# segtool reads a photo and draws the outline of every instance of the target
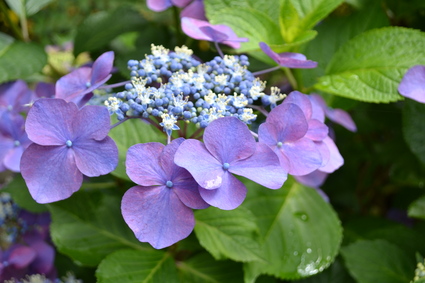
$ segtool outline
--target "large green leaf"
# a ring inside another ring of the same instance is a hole
[[[121,6],[115,10],[108,12],[103,11],[91,15],[78,27],[74,45],[74,53],[78,54],[84,51],[90,51],[97,50],[107,45],[116,37],[121,34],[132,31],[136,31],[143,28],[147,21],[141,16],[141,14],[127,6]]]
[[[170,254],[162,251],[152,250],[147,251],[127,250],[120,250],[109,255],[99,264],[96,274],[99,283],[114,283],[118,282],[123,283],[149,283],[165,282],[169,283],[178,282],[177,274],[174,261]]]
[[[422,196],[416,200],[410,205],[408,209],[408,213],[409,217],[413,217],[418,218],[425,219],[425,196]]]
[[[243,282],[243,275],[242,264],[234,262],[229,260],[225,261],[217,261],[210,255],[204,252],[196,255],[184,261],[179,262],[177,266],[179,272],[180,282],[189,283],[236,283]]]
[[[397,87],[407,69],[416,64],[425,64],[425,43],[425,33],[412,29],[397,27],[385,27],[387,28],[376,29],[365,32],[355,37],[342,46],[335,54],[326,69],[326,76],[320,78],[315,87],[321,90],[334,94],[358,100],[377,103],[382,102],[386,103],[404,99],[398,94]]]
[[[425,164],[425,149],[424,145],[425,137],[425,105],[411,100],[406,100],[403,109],[403,134],[404,138],[409,146],[411,151],[415,154],[422,163]]]
[[[204,210],[200,210],[195,213],[196,222],[195,231],[201,245],[206,249],[217,259],[222,259],[229,258],[236,261],[244,261],[261,260],[260,251],[260,246],[258,242],[258,227],[255,221],[254,215],[247,209],[243,207],[229,211],[222,210],[212,207]]]
[[[406,255],[406,253],[395,245],[383,240],[377,240],[373,241],[359,241],[348,246],[342,248],[341,252],[349,271],[358,283],[373,283],[377,282],[394,283],[403,283],[408,282],[412,279],[415,265],[414,257],[412,258]]]
[[[269,274],[285,279],[292,279],[310,276],[320,272],[331,264],[338,251],[342,237],[342,230],[337,216],[330,205],[313,189],[302,186],[290,178],[280,190],[271,190],[260,187],[250,186],[249,194],[243,205],[249,209],[255,216],[260,229],[262,248],[262,256],[268,262],[250,262],[245,264],[245,276],[246,282],[253,282],[259,274]]]
[[[106,189],[101,191],[81,191],[76,193],[68,199],[48,205],[52,216],[51,231],[51,235],[54,242],[59,251],[67,255],[77,262],[83,265],[96,266],[104,257],[113,252],[120,249],[130,248],[143,251],[152,250],[147,245],[140,243],[122,219],[120,207],[120,196],[109,193]]]
[[[284,43],[280,34],[280,30],[278,23],[280,0],[272,1],[240,0],[210,0],[204,2],[208,19],[213,24],[224,24],[230,26],[239,37],[245,37],[249,38],[249,42],[243,43],[238,51],[243,52],[260,49],[258,43],[261,41],[271,44],[279,45]]]
[[[148,124],[139,119],[130,119],[115,127],[110,131],[109,136],[114,140],[117,145],[119,152],[119,162],[117,167],[112,173],[113,175],[123,179],[130,180],[127,175],[125,165],[126,156],[128,148],[134,145],[140,143],[155,142],[160,142],[164,140],[164,139],[160,132],[151,125]],[[113,122],[117,122],[116,118],[112,118]]]
[[[44,50],[40,45],[33,43],[27,43],[16,41],[11,44],[5,46],[0,44],[4,48],[0,53],[0,83],[18,79],[23,79],[37,72],[41,71],[47,62],[47,56]]]
[[[8,192],[12,197],[13,201],[20,207],[31,212],[38,213],[42,212],[47,211],[47,206],[42,204],[37,203],[31,196],[24,180],[20,174],[16,174],[11,182],[6,185],[6,186],[2,188],[2,191]]]
[[[309,59],[318,62],[318,67],[311,69],[302,69],[296,70],[302,74],[302,85],[309,87],[315,84],[318,78],[325,75],[325,70],[333,55],[342,45],[355,36],[367,30],[388,26],[389,22],[388,18],[381,6],[379,2],[371,2],[366,9],[356,11],[349,15],[340,16],[334,15],[330,16],[314,29],[318,31],[318,36],[308,43],[302,53]]]
[[[280,8],[280,25],[281,33],[286,43],[290,43],[297,41],[301,38],[305,37],[305,33],[316,25],[319,21],[323,19],[339,5],[344,1],[342,0],[282,0]]]

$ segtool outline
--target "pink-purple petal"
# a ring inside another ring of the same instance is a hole
[[[245,124],[236,117],[225,117],[212,121],[207,127],[204,132],[203,138],[204,140],[205,146],[208,150],[215,158],[223,163],[229,163],[238,160],[247,158],[255,152],[256,146],[255,140],[246,124]]]
[[[147,0],[146,2],[149,9],[156,12],[160,12],[166,10],[167,8],[172,6],[172,4],[171,0]]]
[[[244,200],[246,196],[247,190],[244,184],[231,174],[227,171],[222,177],[222,184],[219,188],[212,190],[208,190],[203,188],[199,188],[202,198],[209,204],[224,210],[231,210],[237,208]]]
[[[329,174],[321,171],[320,170],[316,170],[311,173],[306,175],[300,176],[295,176],[295,179],[302,184],[309,187],[314,188],[318,188],[323,185]]]
[[[61,98],[69,102],[70,101],[77,103],[86,92],[87,94],[87,90],[90,86],[92,69],[89,67],[81,67],[62,77],[56,82],[55,91],[56,98]]]
[[[312,117],[312,110],[313,112],[312,104],[308,96],[298,91],[292,91],[285,99],[283,103],[282,104],[292,103],[298,106],[303,112],[307,121],[308,121],[313,118]]]
[[[212,156],[203,143],[197,140],[189,139],[181,144],[175,154],[174,160],[175,164],[188,170],[200,186],[207,189],[216,189],[222,185],[224,171],[222,167],[224,163],[222,163]]]
[[[21,146],[16,146],[12,148],[11,148],[5,156],[3,162],[5,167],[10,170],[14,172],[20,172],[20,160],[24,150],[25,149]]]
[[[130,189],[124,194],[121,205],[122,214],[125,221],[140,241],[150,243],[155,249],[161,249],[169,246],[187,237],[193,230],[195,222],[192,210],[181,202],[179,198],[174,194],[173,190],[163,186],[147,187],[135,186]]]
[[[27,267],[35,258],[36,256],[36,252],[33,248],[25,246],[20,246],[16,248],[11,252],[11,253],[8,260],[9,264],[13,265],[15,268],[20,269]]]
[[[75,151],[75,162],[78,169],[85,175],[89,177],[95,177],[107,174],[113,171],[116,167],[118,163],[118,150],[116,144],[110,137],[106,137],[100,141],[87,139],[83,140],[75,141],[71,148]]]
[[[187,17],[192,18],[200,20],[207,21],[207,19],[205,15],[205,10],[203,0],[193,0],[189,5],[184,8],[180,14],[180,18]]]
[[[173,189],[175,193],[184,204],[189,207],[195,209],[203,209],[209,206],[202,198],[199,191],[199,186],[187,170],[184,174],[181,174],[179,178],[173,180],[174,185],[172,189]]]
[[[83,176],[76,166],[73,152],[64,146],[42,146],[35,144],[31,144],[24,152],[21,159],[21,174],[25,180],[30,193],[34,200],[39,203],[49,203],[65,199],[69,197],[81,187]]]
[[[282,147],[279,150],[288,158],[289,162],[289,174],[294,175],[305,175],[310,173],[319,168],[322,164],[322,158],[319,150],[314,142],[307,138],[302,138],[298,140],[293,142],[283,143]]]
[[[110,116],[108,111],[106,107],[100,106],[88,105],[81,108],[72,123],[73,130],[74,134],[74,138],[79,139],[90,139],[101,140],[105,138],[108,134],[110,127]],[[90,120],[90,123],[86,122]]]
[[[266,145],[261,143],[257,143],[257,148],[255,153],[251,157],[230,164],[229,172],[248,178],[261,185],[271,189],[280,189],[287,178],[287,174],[280,165],[279,157],[273,152],[273,150]]]
[[[167,181],[163,170],[158,165],[159,161],[159,157],[164,148],[163,144],[156,142],[150,142],[152,143],[137,144],[129,148],[127,152],[126,163],[126,170],[127,174],[132,181],[140,185],[147,186],[159,185],[163,185]]]
[[[72,121],[74,120],[78,110],[77,106],[73,103],[68,103],[61,99],[56,99],[46,98],[37,100],[33,105],[30,110],[27,117],[25,126],[29,139],[34,142],[41,145],[64,145],[67,140],[72,138]]]
[[[174,163],[174,157],[176,152],[178,148],[185,139],[183,138],[177,138],[179,139],[174,139],[171,143],[164,147],[159,158],[159,163],[161,167],[164,172],[164,175],[171,179],[172,179],[178,176],[183,172],[187,170],[178,166]]]
[[[54,248],[42,240],[31,243],[31,248],[35,250],[36,252],[36,256],[34,260],[31,264],[31,267],[40,274],[46,274],[52,270],[55,256],[55,252]]]
[[[355,123],[349,114],[345,111],[341,109],[338,109],[326,108],[326,116],[332,121],[343,126],[343,127],[352,132],[356,132],[357,128]]]
[[[305,55],[298,53],[293,53],[289,52],[279,53],[279,54],[273,51],[270,47],[270,46],[263,42],[260,42],[259,45],[262,51],[271,58],[278,64],[283,67],[294,68],[313,68],[317,67],[317,62],[312,61],[306,59]]]
[[[333,172],[342,166],[344,162],[344,160],[333,140],[329,137],[326,137],[322,142],[326,145],[329,150],[330,154],[329,161],[323,166],[319,168],[319,170],[327,173],[331,173]]]
[[[398,87],[399,93],[404,96],[419,102],[421,103],[425,103],[425,65],[417,65],[410,68],[405,74],[403,78]]]
[[[104,53],[97,58],[93,64],[92,68],[91,81],[90,81],[92,86],[93,85],[97,84],[102,81],[109,76],[113,68],[114,55],[114,51],[109,51]]]
[[[320,141],[327,137],[329,132],[328,127],[323,123],[318,120],[314,119],[312,119],[308,121],[309,126],[308,130],[305,136],[305,137],[309,138],[314,141]]]

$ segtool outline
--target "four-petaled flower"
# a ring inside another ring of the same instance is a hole
[[[187,237],[193,230],[195,221],[192,209],[202,209],[210,206],[201,198],[198,188],[199,186],[187,170],[174,164],[174,154],[184,139],[180,138],[175,140],[166,146],[160,143],[154,142],[134,145],[128,149],[126,164],[127,175],[138,185],[129,189],[123,196],[121,208],[124,219],[140,241],[150,243],[154,248],[159,249],[169,246]]]
[[[90,177],[104,175],[114,170],[118,163],[118,151],[114,141],[107,136],[110,128],[110,119],[108,111],[105,107],[97,106],[85,106],[79,110],[75,103],[65,101],[61,99],[44,98],[36,101],[31,108],[28,114],[25,126],[29,139],[33,142],[24,152],[21,159],[21,173],[33,198],[40,203],[48,203],[66,199],[79,189],[83,180],[83,174]]]
[[[201,187],[200,192],[203,199],[209,204],[225,210],[230,210],[239,206],[246,197],[246,188],[244,184],[231,174],[232,173],[248,178],[270,189],[279,189],[287,178],[287,173],[280,167],[279,160],[275,153],[265,145],[256,142],[246,124],[234,117],[224,117],[213,121],[206,127],[203,138],[205,143],[190,138],[182,143],[176,153],[174,161],[179,166],[186,168],[192,175]]]

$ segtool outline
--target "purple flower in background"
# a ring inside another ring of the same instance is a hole
[[[32,142],[30,142],[24,129],[24,124],[25,122],[23,117],[19,115],[9,115],[9,113],[4,113],[0,115],[1,124],[0,122],[0,172],[7,169],[16,172],[20,172],[20,162],[23,152],[28,146]]]
[[[183,7],[184,7],[189,4],[192,0],[147,0],[147,5],[149,9],[156,12],[160,12],[163,11],[172,6]]]
[[[309,60],[305,59],[307,58],[303,54],[297,53],[286,52],[282,53],[277,53],[272,50],[266,43],[260,41],[259,45],[263,52],[265,53],[271,58],[278,64],[283,67],[294,68],[317,68],[317,62]]]
[[[6,111],[12,114],[18,114],[21,112],[25,112],[29,109],[27,105],[31,102],[32,94],[25,82],[21,80],[17,80],[17,81],[5,83],[0,85],[0,113]]]
[[[399,85],[398,88],[399,93],[404,96],[414,100],[421,103],[425,103],[425,66],[421,65],[417,65],[412,67],[407,71]]]
[[[174,154],[184,139],[180,138],[175,140],[166,146],[160,143],[155,142],[135,145],[129,148],[127,153],[126,166],[127,174],[138,186],[132,187],[123,196],[121,208],[124,219],[140,241],[150,243],[154,248],[159,249],[169,246],[187,237],[193,230],[195,221],[192,209],[202,209],[209,206],[201,197],[198,190],[199,186],[187,170],[174,164]]]
[[[35,88],[34,92],[35,96],[34,100],[41,98],[53,98],[55,95],[55,84],[51,83],[39,82],[35,87]]]
[[[36,257],[36,252],[33,248],[19,244],[14,244],[6,250],[2,251],[0,247],[0,277],[1,281],[10,279],[13,277],[24,277],[26,269]]]
[[[256,142],[246,124],[234,117],[224,117],[213,121],[206,128],[203,136],[204,144],[197,140],[190,139],[183,142],[177,151],[174,160],[177,165],[187,169],[202,188],[200,190],[202,198],[209,204],[225,210],[235,209],[242,203],[246,195],[246,188],[244,184],[231,174],[233,173],[248,178],[270,189],[279,189],[287,178],[287,174],[280,166],[279,159],[273,151],[265,145]]]
[[[248,38],[239,38],[229,26],[223,25],[211,25],[209,22],[187,17],[183,17],[181,20],[182,29],[184,33],[193,38],[199,40],[204,40],[219,43],[225,44],[233,48],[240,48],[240,42],[244,42],[248,41]]]
[[[93,64],[91,68],[86,66],[81,67],[62,77],[56,82],[55,92],[56,98],[60,98],[65,100],[68,102],[72,101],[80,107],[82,107],[93,95],[92,91],[96,89],[107,81],[111,76],[111,72],[113,67],[114,53],[113,51],[103,53]]]
[[[38,203],[47,203],[62,200],[69,197],[80,188],[84,175],[92,177],[106,174],[114,170],[118,162],[118,150],[113,140],[107,136],[110,128],[110,118],[107,108],[99,106],[86,106],[80,109],[72,102],[68,103],[61,99],[46,99],[38,99],[33,105],[28,114],[25,126],[29,138],[33,143],[24,151],[21,161],[21,172],[32,196]]]

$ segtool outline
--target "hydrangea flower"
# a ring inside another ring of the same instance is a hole
[[[154,248],[159,249],[169,246],[188,236],[194,229],[195,221],[192,209],[202,209],[210,206],[203,201],[199,193],[198,185],[188,171],[174,164],[174,154],[184,139],[180,138],[172,141],[168,146],[155,142],[135,145],[130,147],[127,153],[126,165],[127,175],[138,185],[129,189],[123,196],[121,208],[124,219],[140,241],[150,243]]]
[[[193,38],[199,40],[203,40],[215,42],[225,44],[235,49],[240,48],[240,42],[244,42],[248,41],[248,38],[239,38],[229,26],[223,25],[213,25],[206,21],[199,20],[194,18],[182,17],[181,22],[182,29],[184,33]]]
[[[27,84],[21,80],[5,83],[0,85],[0,113],[6,111],[12,115],[17,114],[21,112],[26,112],[28,109],[27,105],[31,102],[31,92],[28,88]]]
[[[118,162],[118,150],[113,140],[107,136],[110,128],[110,117],[106,107],[96,106],[86,106],[80,109],[72,102],[68,103],[61,99],[46,98],[37,100],[29,111],[26,122],[26,131],[29,138],[33,143],[25,150],[21,159],[21,172],[32,196],[38,203],[49,203],[65,199],[69,197],[80,188],[84,175],[92,177],[106,174],[114,170]]]
[[[304,54],[287,52],[279,53],[274,52],[266,43],[260,41],[259,45],[262,51],[271,58],[279,65],[283,67],[294,68],[316,68],[317,66],[317,62],[309,60],[308,59],[307,61],[306,56],[302,55]]]
[[[407,71],[399,85],[398,88],[399,93],[404,96],[414,100],[421,103],[425,103],[425,65],[417,65],[412,67]]]
[[[4,113],[0,115],[1,124],[0,122],[0,172],[7,169],[16,172],[20,172],[20,160],[24,150],[27,148],[30,142],[24,129],[24,124],[25,122],[23,117],[19,115],[9,115],[8,113]]]
[[[81,108],[93,95],[92,91],[96,89],[107,81],[111,76],[110,74],[113,68],[114,52],[110,51],[104,53],[96,59],[91,67],[85,66],[81,67],[62,77],[56,82],[55,91],[56,98],[60,98],[69,102],[71,101],[75,103]]]
[[[247,190],[244,184],[231,174],[233,173],[248,178],[270,189],[279,189],[287,178],[287,174],[280,166],[279,159],[273,151],[263,144],[256,142],[246,124],[234,117],[224,117],[213,121],[206,128],[203,137],[204,143],[193,139],[188,139],[181,144],[175,155],[175,163],[189,171],[201,187],[200,192],[203,199],[209,204],[225,210],[230,210],[239,206],[245,198]]]

